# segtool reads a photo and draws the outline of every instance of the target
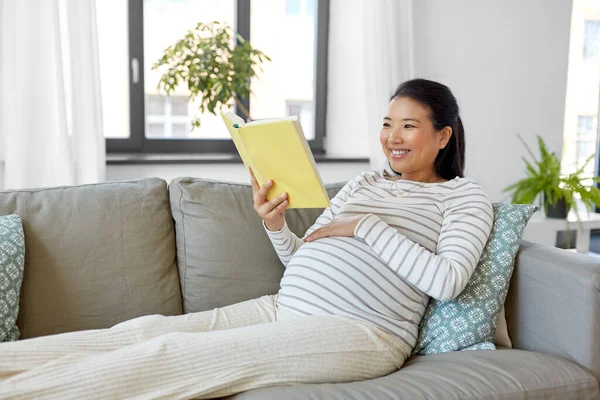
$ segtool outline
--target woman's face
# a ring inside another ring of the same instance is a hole
[[[387,115],[384,119],[380,135],[380,139],[383,150],[394,171],[402,173],[403,179],[416,180],[423,180],[439,178],[435,173],[434,163],[440,149],[445,146],[452,132],[451,127],[446,127],[440,131],[436,131],[430,118],[429,110],[413,99],[405,97],[399,97],[391,101],[388,107]]]

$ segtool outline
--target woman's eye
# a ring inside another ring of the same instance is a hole
[[[390,124],[386,122],[384,122],[383,125],[383,127],[390,127]]]
[[[406,129],[414,128],[414,126],[410,124],[406,124],[405,126],[405,130]]]

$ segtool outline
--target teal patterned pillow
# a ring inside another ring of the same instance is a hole
[[[5,216],[0,216],[0,342],[18,340],[20,333],[16,325],[19,308],[19,299],[21,286],[23,278],[25,245],[24,236],[21,219],[18,215],[9,215]]]
[[[475,270],[466,287],[460,295],[452,300],[444,302],[431,299],[421,321],[418,340],[412,354],[433,354],[461,350],[495,350],[493,342],[495,334],[497,317],[503,306],[513,271],[515,258],[523,232],[530,218],[539,207],[531,205],[493,203],[494,223],[490,236]]]

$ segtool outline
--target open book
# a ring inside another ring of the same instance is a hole
[[[261,187],[268,179],[274,180],[274,185],[269,192],[267,201],[284,192],[288,193],[289,204],[288,208],[325,208],[329,206],[329,198],[323,184],[311,151],[297,117],[293,117],[278,119],[258,120],[246,124],[240,117],[228,111],[221,114],[236,147],[247,169],[251,167]]]

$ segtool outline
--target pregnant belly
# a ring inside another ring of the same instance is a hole
[[[302,244],[288,264],[281,282],[280,297],[283,304],[290,302],[303,302],[307,308],[314,308],[314,310],[326,310],[330,313],[341,310],[351,310],[384,315],[401,320],[408,320],[420,310],[423,300],[423,294],[399,276],[362,240],[352,237],[329,237]]]

